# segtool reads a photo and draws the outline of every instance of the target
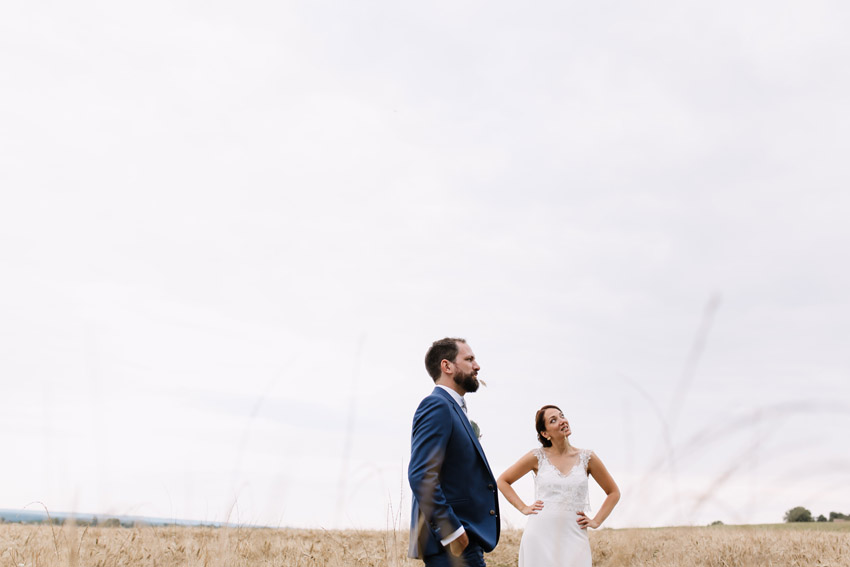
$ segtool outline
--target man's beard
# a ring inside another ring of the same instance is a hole
[[[479,387],[479,382],[477,378],[474,373],[464,374],[458,373],[453,378],[455,383],[463,388],[465,392],[475,392]]]

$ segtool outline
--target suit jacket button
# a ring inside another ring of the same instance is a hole
[[[494,488],[493,484],[488,484],[488,489],[492,491]]]
[[[491,516],[494,516],[495,515],[495,511],[494,510],[490,510],[489,512]]]

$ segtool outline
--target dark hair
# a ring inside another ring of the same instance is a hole
[[[563,412],[560,408],[554,405],[545,405],[538,410],[535,416],[535,423],[538,439],[543,447],[552,447],[552,442],[541,435],[546,428],[546,424],[544,422],[544,416],[547,409],[556,409],[560,412]]]
[[[459,352],[458,343],[466,343],[465,339],[459,338],[445,338],[433,342],[431,346],[428,350],[425,357],[425,365],[429,374],[436,383],[441,374],[441,364],[442,360],[446,360],[454,362]]]

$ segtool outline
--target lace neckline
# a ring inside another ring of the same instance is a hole
[[[574,463],[566,473],[562,472],[555,464],[550,461],[544,449],[540,448],[539,450],[543,457],[543,460],[551,466],[556,472],[560,476],[564,478],[569,477],[575,470],[582,461],[582,454],[583,450],[579,450],[576,456],[576,459]]]

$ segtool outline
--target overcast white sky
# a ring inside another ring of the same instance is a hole
[[[0,508],[22,508],[37,500],[51,509],[291,526],[406,529],[410,504],[406,476],[411,415],[433,386],[421,362],[430,341],[447,335],[467,337],[489,385],[468,399],[496,475],[535,445],[532,415],[543,403],[559,403],[572,421],[574,445],[596,449],[625,493],[608,526],[778,522],[786,509],[803,504],[816,514],[850,510],[850,464],[844,432],[850,424],[850,272],[847,268],[850,154],[850,8],[843,2],[467,2],[240,2],[84,3],[5,3],[0,9],[0,439],[5,455],[0,477]],[[504,522],[521,527],[524,519],[503,501]],[[519,492],[530,500],[532,480],[525,478]]]

